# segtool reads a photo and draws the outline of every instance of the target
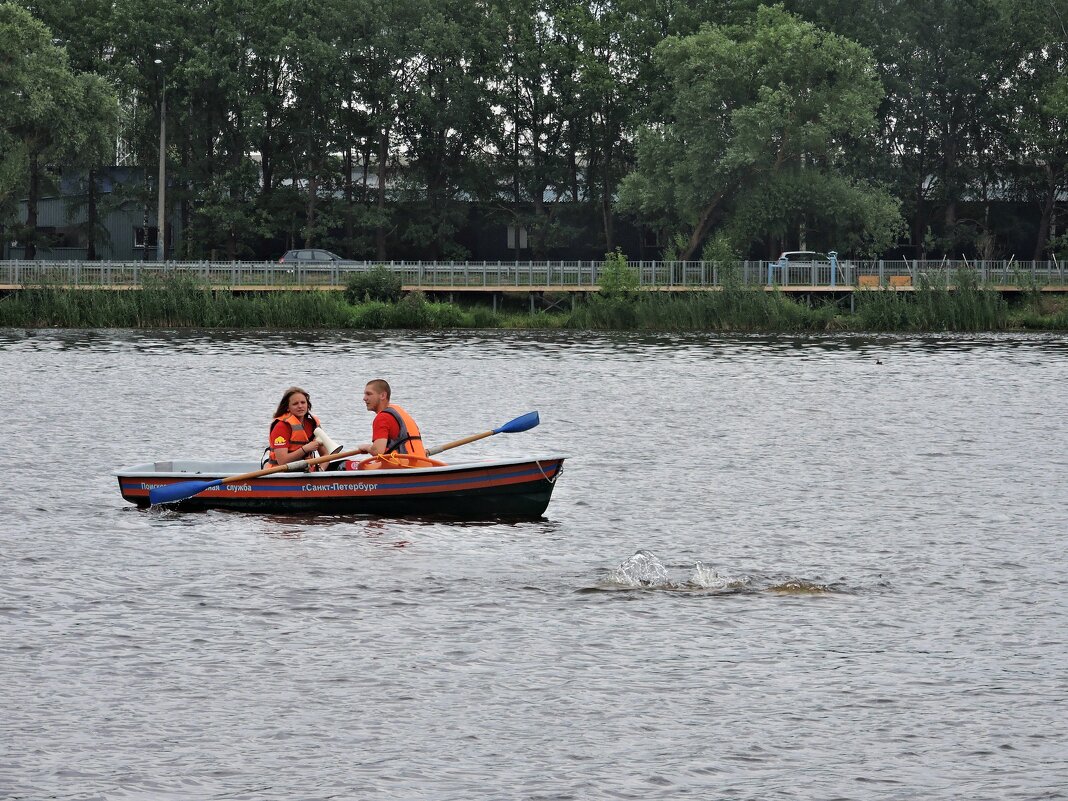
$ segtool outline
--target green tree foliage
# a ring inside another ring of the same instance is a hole
[[[1043,251],[1055,206],[1050,200],[1053,185],[1064,186],[1061,129],[1065,117],[1043,111],[1042,97],[1066,67],[1068,4],[1063,0],[902,0],[889,5],[878,0],[787,0],[787,7],[816,24],[856,40],[874,52],[886,94],[880,106],[880,131],[852,151],[858,168],[883,179],[903,202],[903,212],[909,220],[910,245],[917,258],[943,252],[956,257],[968,249],[980,257],[1006,256],[997,241],[1018,226],[1015,218],[991,219],[991,202],[1012,198],[1029,201],[1039,213],[1036,253]]]
[[[828,225],[850,234],[851,243],[875,250],[892,244],[900,218],[886,190],[843,174],[843,152],[850,139],[868,134],[875,127],[875,111],[882,93],[869,55],[861,46],[799,20],[779,7],[760,7],[751,26],[707,26],[691,36],[667,38],[653,54],[664,75],[661,122],[639,132],[637,168],[622,182],[621,205],[649,220],[681,229],[688,237],[680,257],[691,258],[714,228],[723,227],[743,252],[757,239],[782,241],[799,226]]]
[[[501,116],[491,143],[500,188],[500,207],[512,225],[529,229],[532,255],[538,257],[575,234],[558,215],[566,198],[576,199],[576,130],[581,123],[576,103],[579,39],[563,17],[573,5],[565,0],[494,0],[494,7],[501,16],[504,33],[499,71],[493,86]],[[516,257],[520,256],[517,236]]]
[[[466,0],[433,0],[422,7],[413,35],[424,56],[414,62],[398,126],[408,166],[402,186],[414,218],[403,235],[406,240],[424,249],[432,258],[462,258],[468,254],[455,242],[455,237],[468,215],[465,198],[484,197],[492,192],[492,177],[481,158],[485,144],[491,135],[493,118],[484,112],[494,100],[489,84],[495,73],[497,44],[503,32],[499,17]]]
[[[1037,232],[1031,257],[1037,260],[1047,257],[1057,249],[1053,231],[1065,229],[1068,217],[1062,208],[1062,219],[1057,219],[1057,197],[1068,190],[1068,3],[1045,0],[1025,0],[1014,2],[999,0],[997,4],[998,13],[1013,34],[1016,79],[1006,89],[1012,114],[1009,138],[1003,161],[1007,168],[1003,173],[1022,199],[1030,201],[1038,212]]]
[[[892,159],[895,188],[911,220],[911,243],[921,257],[927,228],[934,223],[943,234],[934,243],[939,251],[956,253],[976,243],[985,226],[970,215],[962,215],[962,205],[967,198],[987,199],[999,180],[999,168],[1005,168],[1006,133],[1011,129],[1012,104],[1008,89],[1014,80],[1013,34],[1005,16],[998,14],[991,0],[903,0],[898,14],[884,16],[885,37],[880,44],[880,68],[888,91],[884,104],[884,140]]]
[[[18,200],[40,196],[57,166],[84,187],[85,231],[93,249],[103,208],[125,202],[154,215],[160,120],[166,91],[168,205],[182,223],[182,257],[250,258],[314,243],[351,257],[463,258],[470,243],[460,233],[473,221],[526,228],[529,251],[516,239],[515,258],[615,250],[619,212],[637,214],[680,257],[709,252],[746,256],[774,254],[781,246],[833,247],[856,254],[894,246],[902,212],[914,255],[1002,255],[1008,235],[1028,238],[1027,256],[1044,257],[1068,225],[1062,195],[1068,188],[1068,0],[789,0],[770,8],[756,0],[392,0],[20,0],[1,4],[0,83],[21,100],[0,118],[0,226],[13,223]],[[144,179],[98,199],[99,169],[110,166],[115,118],[113,92],[120,102],[123,139],[131,144]],[[1015,218],[991,219],[1008,199],[1020,201]],[[32,210],[20,229],[32,249]]]
[[[113,3],[109,0],[55,0],[45,3],[22,0],[21,5],[36,15],[52,33],[53,43],[65,47],[71,68],[77,73],[96,73],[108,80],[110,65]],[[102,221],[104,211],[113,204],[108,200],[102,200],[99,190],[100,168],[110,164],[114,155],[110,147],[81,154],[77,161],[64,164],[66,177],[81,188],[81,193],[68,198],[68,217],[85,219],[77,224],[80,235],[87,243],[87,259],[97,259],[97,242],[108,235]]]
[[[109,147],[117,118],[115,97],[99,75],[72,72],[65,49],[53,43],[51,33],[46,26],[21,8],[11,3],[1,3],[0,8],[0,97],[5,97],[5,109],[0,118],[0,160],[5,166],[0,169],[0,182],[9,183],[21,164],[24,172],[27,201],[27,216],[23,230],[27,258],[34,258],[37,240],[37,205],[45,178],[45,168],[54,165],[95,163]]]

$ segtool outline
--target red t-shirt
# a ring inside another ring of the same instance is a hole
[[[389,441],[399,438],[400,434],[400,425],[393,415],[385,411],[378,413],[374,419],[372,425],[372,443],[377,440],[383,438]]]
[[[288,452],[290,443],[291,432],[291,428],[289,424],[283,421],[277,421],[272,428],[270,434],[270,447],[275,451]],[[313,437],[314,423],[307,415],[303,422],[305,431],[310,440]]]

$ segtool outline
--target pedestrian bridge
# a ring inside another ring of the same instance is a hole
[[[599,291],[606,264],[602,261],[470,262],[370,261],[304,265],[267,262],[170,261],[166,262],[103,262],[37,260],[33,261],[0,261],[0,290],[13,291],[37,286],[116,290],[135,289],[182,277],[219,291],[258,292],[344,289],[350,278],[380,265],[399,275],[404,291],[420,290],[433,295],[473,295],[569,293],[575,295]],[[640,291],[683,292],[717,290],[732,286],[760,287],[770,291],[807,294],[838,294],[870,289],[911,291],[925,283],[952,286],[966,273],[985,287],[1006,293],[1025,291],[1068,292],[1068,269],[1059,261],[962,261],[860,260],[797,262],[746,261],[731,263],[696,261],[637,261],[627,264]]]

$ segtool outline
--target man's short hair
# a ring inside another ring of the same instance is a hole
[[[383,379],[374,379],[369,381],[366,386],[372,388],[375,392],[384,393],[388,399],[391,397],[391,389],[389,384]]]

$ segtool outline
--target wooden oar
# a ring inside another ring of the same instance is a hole
[[[280,472],[294,472],[303,470],[306,466],[335,461],[361,453],[358,448],[338,453],[293,462],[244,474],[207,481],[191,481],[172,484],[151,489],[149,493],[150,505],[156,505],[177,502],[194,496],[204,491],[224,484],[242,481]]]
[[[428,450],[426,455],[430,456],[500,433],[516,433],[528,430],[538,425],[540,421],[538,412],[534,411],[517,418],[493,430],[477,434]]]

